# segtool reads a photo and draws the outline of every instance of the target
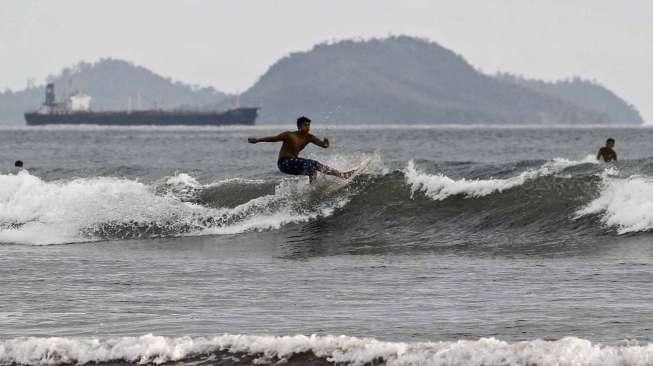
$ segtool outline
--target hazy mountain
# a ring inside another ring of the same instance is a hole
[[[410,37],[401,36],[363,41],[348,40],[330,44],[321,44],[306,52],[293,53],[275,63],[251,88],[241,95],[241,104],[261,107],[260,122],[286,122],[304,114],[322,122],[335,123],[451,123],[568,124],[643,123],[640,116],[634,108],[603,87],[588,82],[560,83],[549,84],[541,82],[486,75],[475,69],[460,56],[432,42]]]
[[[191,106],[214,105],[225,100],[226,94],[209,87],[202,88],[186,84],[163,77],[145,68],[125,61],[113,59],[104,59],[94,63],[81,62],[73,67],[64,69],[59,75],[49,77],[49,81],[54,82],[58,101],[62,100],[64,95],[77,91],[84,91],[92,97],[91,105],[94,110],[126,110],[130,96],[133,108],[137,108],[140,93],[140,105],[145,109],[157,108],[166,109],[172,109],[184,106]],[[0,94],[0,121],[14,123],[24,123],[23,113],[28,110],[32,110],[39,106],[44,100],[44,85],[40,85],[16,92],[8,91]]]
[[[510,74],[500,73],[496,77],[512,82],[516,83],[547,94],[569,101],[585,109],[604,114],[614,123],[628,123],[637,124],[642,123],[642,119],[636,108],[632,105],[628,104],[607,88],[595,82],[578,78],[548,82],[526,78]]]
[[[277,61],[257,82],[240,97],[240,105],[261,107],[259,122],[288,122],[300,115],[308,115],[317,121],[331,123],[417,123],[572,124],[643,123],[636,109],[599,84],[577,79],[568,81],[548,82],[527,79],[508,74],[488,75],[479,72],[460,56],[434,42],[405,36],[360,41],[351,40],[317,45],[310,51],[294,53]],[[93,110],[125,110],[130,96],[134,110],[138,107],[139,95],[141,108],[162,108],[224,109],[234,107],[236,98],[209,87],[200,88],[162,77],[145,68],[122,60],[105,59],[94,63],[82,62],[48,79],[55,82],[58,99],[75,91],[84,91],[93,97],[92,106]],[[0,93],[0,122],[24,123],[23,113],[39,106],[43,102],[44,86],[38,85],[21,91]]]

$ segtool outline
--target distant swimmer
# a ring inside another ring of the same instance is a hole
[[[15,170],[17,173],[22,171],[24,170],[23,166],[23,162],[20,160],[16,160],[14,164]]]
[[[297,119],[297,131],[293,132],[289,131],[283,132],[275,136],[259,138],[249,138],[248,143],[269,142],[283,142],[279,152],[277,165],[279,170],[285,174],[298,175],[308,175],[310,183],[314,182],[318,172],[346,179],[350,177],[353,172],[341,172],[314,160],[301,158],[297,155],[310,143],[312,143],[323,148],[327,148],[330,146],[328,138],[321,139],[309,133],[311,121],[308,117],[302,116]]]
[[[600,148],[597,155],[597,160],[601,160],[602,159],[606,162],[617,161],[617,155],[614,149],[613,149],[615,145],[615,140],[612,138],[608,138],[606,141],[606,146]]]

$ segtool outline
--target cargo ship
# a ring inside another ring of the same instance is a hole
[[[56,102],[54,84],[50,83],[46,85],[45,101],[36,111],[24,113],[27,125],[68,124],[87,124],[125,126],[144,125],[198,125],[211,126],[234,125],[254,125],[258,114],[258,108],[236,108],[223,111],[208,112],[185,110],[133,110],[129,109],[122,111],[92,111],[90,107],[91,96],[79,92],[69,96],[64,102]]]

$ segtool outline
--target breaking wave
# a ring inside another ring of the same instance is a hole
[[[410,186],[413,194],[418,191],[422,191],[425,195],[434,200],[443,200],[451,196],[458,195],[462,195],[468,197],[479,197],[486,196],[493,193],[500,193],[506,190],[522,185],[530,180],[558,173],[569,167],[582,164],[597,164],[596,159],[591,156],[588,156],[583,159],[578,161],[574,161],[558,158],[544,164],[536,169],[530,169],[523,172],[516,176],[504,179],[498,179],[494,178],[486,179],[469,179],[463,178],[456,180],[449,177],[443,174],[432,175],[418,172],[413,161],[409,162],[405,172],[407,182]]]
[[[491,338],[445,342],[426,342],[416,343],[386,342],[371,338],[361,338],[346,336],[274,336],[226,335],[211,337],[186,337],[174,338],[150,335],[105,339],[89,338],[20,338],[0,341],[0,364],[13,365],[126,364],[159,364],[172,363],[180,365],[242,365],[263,364],[312,365],[483,365],[581,366],[586,365],[649,365],[653,356],[653,344],[643,344],[633,341],[612,345],[595,344],[587,340],[571,337],[552,341],[536,340],[511,343]]]
[[[248,230],[262,230],[276,228],[289,223],[306,221],[320,216],[332,214],[334,209],[346,203],[347,195],[328,200],[311,199],[309,184],[297,179],[286,179],[268,188],[271,192],[248,199],[241,203],[235,202],[229,208],[218,200],[211,201],[216,189],[228,187],[234,181],[225,181],[203,187],[191,177],[184,175],[170,178],[162,186],[151,186],[132,180],[102,177],[94,178],[80,178],[67,181],[46,182],[24,171],[15,175],[0,175],[0,243],[51,244],[113,239],[122,239],[182,235],[187,234],[233,234]],[[251,186],[250,182],[245,182],[244,186]]]
[[[653,230],[653,178],[637,175],[626,178],[612,177],[617,172],[611,171],[603,175],[599,196],[577,212],[577,217],[592,215],[600,215],[602,223],[608,226],[616,228],[619,234]]]
[[[276,229],[288,224],[319,220],[342,220],[353,233],[380,230],[389,223],[403,228],[409,233],[439,232],[448,237],[480,239],[477,233],[494,231],[489,240],[502,228],[508,230],[521,229],[525,238],[530,233],[546,232],[565,237],[564,229],[604,234],[606,230],[619,234],[653,231],[653,180],[643,171],[624,173],[609,165],[597,164],[591,156],[578,160],[556,159],[546,162],[521,162],[499,167],[479,165],[472,173],[460,164],[436,168],[437,173],[429,173],[412,160],[399,170],[389,171],[377,156],[370,171],[334,194],[326,194],[334,180],[325,179],[315,186],[310,186],[305,179],[295,177],[265,180],[235,178],[204,184],[184,172],[149,184],[123,178],[101,177],[46,181],[25,171],[15,174],[0,175],[0,243],[45,244],[190,235],[217,235]]]

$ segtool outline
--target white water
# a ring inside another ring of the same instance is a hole
[[[91,362],[126,361],[133,363],[161,363],[182,360],[219,351],[256,355],[258,363],[287,359],[293,355],[311,351],[317,356],[333,362],[360,365],[382,359],[389,365],[536,365],[540,366],[649,365],[653,362],[653,344],[598,345],[583,339],[568,337],[555,341],[538,340],[509,343],[492,338],[451,342],[433,342],[415,343],[385,342],[370,338],[360,338],[345,336],[255,336],[226,334],[209,338],[194,338],[188,337],[172,338],[149,335],[108,339],[86,338],[18,338],[0,342],[0,363],[7,364],[42,365],[85,364]]]
[[[619,234],[653,230],[653,179],[645,176],[633,176],[626,178],[613,177],[617,172],[610,171],[603,174],[601,188],[599,196],[577,212],[577,217],[589,215],[601,215],[601,220],[605,225],[616,228]]]
[[[589,155],[580,160],[570,160],[561,158],[557,158],[544,164],[538,168],[525,171],[516,176],[504,179],[454,179],[442,174],[427,174],[418,171],[413,161],[409,162],[405,170],[406,181],[410,185],[412,193],[420,191],[433,200],[440,201],[455,195],[462,195],[468,198],[480,197],[495,193],[500,193],[504,191],[521,185],[530,180],[543,176],[552,175],[572,166],[589,163],[598,163],[593,156]]]
[[[324,201],[316,198],[314,188],[309,186],[306,177],[285,178],[277,183],[274,194],[258,197],[233,208],[212,208],[189,202],[201,190],[226,184],[261,184],[265,181],[236,178],[231,178],[203,185],[190,175],[183,173],[163,179],[159,184],[148,185],[132,180],[107,177],[85,178],[46,182],[24,170],[16,174],[0,175],[0,243],[15,243],[40,245],[103,240],[93,232],[104,225],[131,225],[169,229],[178,235],[233,234],[253,230],[276,229],[290,223],[304,222],[322,216],[328,216],[349,201],[347,193]],[[326,162],[336,167],[356,166],[358,161],[366,156],[335,156]],[[372,156],[377,170],[382,166],[379,154]]]
[[[184,174],[167,179],[166,184],[173,186],[166,195],[157,194],[155,188],[139,182],[125,179],[100,177],[47,182],[24,171],[14,175],[0,175],[0,243],[49,244],[102,240],[91,232],[100,225],[134,223],[144,225],[178,229],[180,234],[231,234],[251,230],[273,229],[292,222],[301,222],[323,215],[330,215],[336,207],[340,207],[347,202],[345,198],[310,204],[310,188],[302,179],[284,179],[277,185],[275,193],[254,199],[234,208],[210,208],[181,200],[202,187],[194,178]],[[206,224],[208,218],[212,224]]]
[[[110,224],[135,223],[140,225],[170,228],[179,235],[232,234],[254,230],[277,229],[286,224],[306,221],[330,215],[349,201],[347,194],[328,200],[317,201],[311,198],[311,189],[302,178],[283,179],[277,184],[274,194],[258,197],[233,208],[211,208],[185,201],[200,190],[225,184],[261,184],[265,181],[234,178],[202,185],[193,177],[183,173],[165,179],[161,182],[165,189],[126,179],[102,177],[47,182],[24,171],[17,174],[0,175],[0,243],[49,244],[103,240],[93,233],[98,226]],[[653,181],[647,177],[615,178],[606,169],[599,196],[576,213],[578,217],[598,213],[605,225],[615,227],[619,233],[653,230]],[[418,171],[413,162],[409,162],[405,170],[406,181],[413,193],[420,191],[433,200],[443,200],[453,195],[461,195],[470,198],[499,193],[541,176],[552,175],[574,165],[596,162],[592,155],[580,160],[554,159],[537,168],[525,171],[513,177],[502,179],[453,179],[441,174],[428,174]],[[326,163],[345,169],[356,165],[364,156],[353,157],[334,156]],[[373,162],[369,173],[387,173],[378,153],[372,156]]]

